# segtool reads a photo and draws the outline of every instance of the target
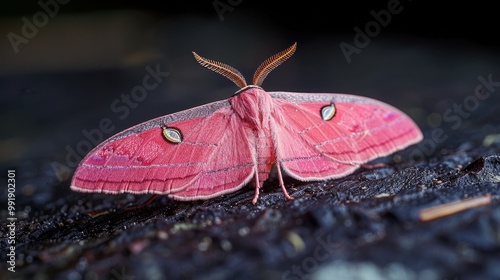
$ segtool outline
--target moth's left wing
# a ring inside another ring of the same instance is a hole
[[[239,117],[235,115],[228,101],[224,100],[153,119],[128,129],[108,139],[99,145],[84,158],[76,170],[72,180],[71,188],[76,191],[88,192],[119,193],[151,193],[168,195],[176,200],[188,200],[205,199],[238,190],[250,181],[255,171],[255,160],[252,152],[253,148],[247,138]],[[165,129],[171,133],[172,142],[165,135]]]

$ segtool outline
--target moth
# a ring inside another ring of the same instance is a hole
[[[283,180],[285,174],[301,181],[316,181],[343,177],[353,172],[363,164],[376,158],[387,155],[421,141],[422,133],[416,124],[403,112],[385,103],[372,99],[355,95],[322,93],[266,92],[261,86],[267,75],[290,57],[296,51],[296,42],[292,46],[268,58],[256,69],[252,84],[248,85],[240,72],[229,65],[202,57],[193,52],[195,59],[203,66],[229,79],[240,88],[230,98],[153,119],[132,127],[109,138],[92,150],[80,163],[72,179],[71,190],[85,192],[98,192],[111,194],[126,193],[142,194],[147,193],[167,195],[173,199],[182,201],[207,199],[237,191],[252,181],[255,192],[252,203],[258,202],[259,191],[274,166],[282,192],[287,199],[293,199],[287,192]]]

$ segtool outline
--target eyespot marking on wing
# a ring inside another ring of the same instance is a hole
[[[323,120],[328,121],[332,119],[335,116],[336,110],[334,103],[330,103],[332,104],[325,106],[321,108],[320,113]]]
[[[167,141],[173,144],[177,144],[182,142],[183,141],[183,137],[181,131],[175,128],[167,127],[163,127],[162,133],[166,141]]]

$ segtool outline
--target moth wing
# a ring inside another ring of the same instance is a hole
[[[71,188],[76,191],[114,193],[146,193],[167,194],[175,199],[184,200],[204,199],[231,192],[243,187],[254,175],[254,162],[249,141],[245,141],[244,131],[239,122],[239,118],[234,115],[229,103],[225,100],[208,104],[151,120],[128,129],[110,138],[99,145],[84,158],[78,167],[72,179]],[[162,133],[165,127],[175,129],[181,133],[182,141],[176,144],[166,140]]]
[[[399,110],[385,103],[369,98],[344,94],[317,94],[278,92],[271,92],[276,109],[273,118],[276,143],[277,158],[286,173],[300,180],[315,180],[341,177],[351,173],[362,164],[381,156],[385,156],[422,140],[422,133],[416,124],[405,114]],[[335,112],[331,120],[323,120],[321,112],[325,106],[333,106]]]

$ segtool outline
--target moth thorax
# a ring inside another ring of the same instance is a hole
[[[249,89],[240,93],[232,98],[231,99],[231,103],[233,108],[241,118],[248,122],[257,129],[268,124],[272,110],[273,110],[273,104],[271,96],[266,92],[259,88],[249,88]]]

